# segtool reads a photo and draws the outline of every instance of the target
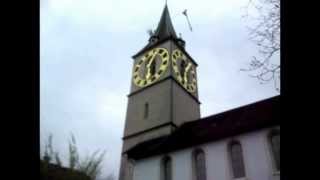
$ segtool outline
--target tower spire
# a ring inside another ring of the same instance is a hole
[[[150,36],[148,44],[137,53],[134,56],[133,54],[133,58],[134,58],[146,50],[154,45],[158,42],[165,39],[170,39],[174,40],[184,48],[185,44],[185,43],[182,39],[178,37],[174,29],[170,16],[167,4],[165,4],[160,20],[156,29],[154,30],[156,31],[150,31],[149,34]]]
[[[154,36],[156,36],[160,39],[158,40],[163,39],[172,36],[172,37],[177,38],[177,36],[173,26],[172,23],[169,12],[167,4],[167,0],[163,11],[162,14],[161,18],[158,24],[158,26],[154,34]]]

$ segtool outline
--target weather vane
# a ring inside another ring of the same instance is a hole
[[[192,31],[192,27],[188,16],[187,13],[187,9],[185,9],[182,13],[184,16],[185,14],[189,27],[190,31]],[[165,0],[165,5],[167,5],[167,0]]]
[[[181,13],[184,15],[185,15],[190,29],[190,31],[192,31],[192,27],[187,14],[187,9],[186,9]]]

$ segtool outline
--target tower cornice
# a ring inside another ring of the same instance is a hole
[[[194,66],[198,66],[198,64],[196,62],[191,56],[185,49],[185,48],[178,43],[178,40],[180,39],[177,39],[171,36],[168,37],[163,39],[153,44],[149,45],[149,44],[146,46],[141,50],[139,52],[132,56],[133,59],[137,58],[138,56],[148,51],[149,50],[150,50],[167,41],[172,40],[172,41],[188,58],[196,65]]]

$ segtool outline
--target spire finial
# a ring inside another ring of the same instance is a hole
[[[162,13],[158,26],[154,34],[156,36],[160,39],[166,38],[172,36],[173,38],[177,38],[177,36],[173,27],[170,16],[169,11],[167,5],[165,5],[165,6]]]

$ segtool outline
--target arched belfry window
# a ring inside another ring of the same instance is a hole
[[[162,159],[161,164],[161,180],[172,180],[172,165],[171,158],[168,156],[166,156]]]
[[[193,175],[193,180],[206,180],[206,163],[204,151],[201,149],[197,149],[193,151],[192,156]]]
[[[272,157],[273,161],[274,167],[276,171],[280,171],[280,131],[278,130],[272,130],[269,134],[268,138],[271,150]]]
[[[240,178],[245,177],[245,169],[243,157],[242,147],[240,143],[241,142],[236,141],[232,141],[229,145],[229,153],[232,170],[233,178]]]

